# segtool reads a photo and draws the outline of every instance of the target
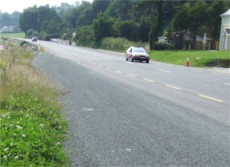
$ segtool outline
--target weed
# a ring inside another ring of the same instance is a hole
[[[1,67],[4,66],[5,70],[5,75],[1,76],[1,80],[0,84],[1,88],[1,96],[0,103],[1,101],[0,116],[0,162],[1,166],[58,166],[67,166],[69,161],[64,150],[63,151],[62,143],[64,139],[67,127],[67,124],[63,116],[59,111],[61,106],[57,101],[59,94],[54,88],[51,82],[49,82],[47,77],[36,69],[30,64],[30,59],[32,55],[29,48],[22,48],[18,47],[14,45],[8,45],[9,48],[1,52]],[[11,54],[15,54],[15,60],[12,59],[13,55]]]

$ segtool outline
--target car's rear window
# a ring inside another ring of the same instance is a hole
[[[142,48],[133,48],[133,52],[146,53],[146,51]]]

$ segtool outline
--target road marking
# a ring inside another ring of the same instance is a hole
[[[230,83],[226,83],[224,84],[230,86]]]
[[[159,69],[159,71],[167,73],[171,73],[171,71],[163,70],[164,69]]]
[[[143,79],[146,81],[154,83],[155,81],[147,79]]]
[[[165,86],[178,90],[182,90],[182,89],[174,86],[168,85]]]
[[[215,101],[221,103],[225,102],[224,101],[214,98],[210,97],[205,95],[199,94],[199,96],[207,99]]]
[[[121,73],[123,72],[119,71],[115,70],[117,71],[114,72],[122,74]]]
[[[222,74],[216,73],[212,73],[210,74],[220,76],[224,74]]]
[[[134,64],[132,62],[128,62],[126,61],[127,64]]]
[[[137,77],[135,75],[129,74],[128,75],[132,77]]]

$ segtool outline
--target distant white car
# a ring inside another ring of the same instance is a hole
[[[143,47],[135,47],[131,46],[133,47],[129,47],[126,52],[125,55],[126,61],[130,60],[131,61],[137,60],[141,62],[144,61],[146,61],[146,63],[149,63],[150,58],[149,55]]]
[[[32,37],[32,42],[36,42],[37,41],[37,37]]]

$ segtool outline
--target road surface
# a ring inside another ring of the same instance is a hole
[[[149,63],[129,62],[125,61],[124,54],[81,47],[71,46],[39,41],[40,45],[45,48],[45,53],[41,53],[35,58],[33,62],[36,66],[50,75],[53,80],[59,89],[63,89],[66,93],[61,99],[64,106],[63,110],[69,122],[70,135],[68,140],[64,143],[66,148],[70,151],[70,156],[73,162],[73,166],[209,166],[218,167],[230,166],[230,145],[229,141],[230,133],[229,129],[230,89],[230,74],[226,73],[205,69],[173,65],[152,61]]]

